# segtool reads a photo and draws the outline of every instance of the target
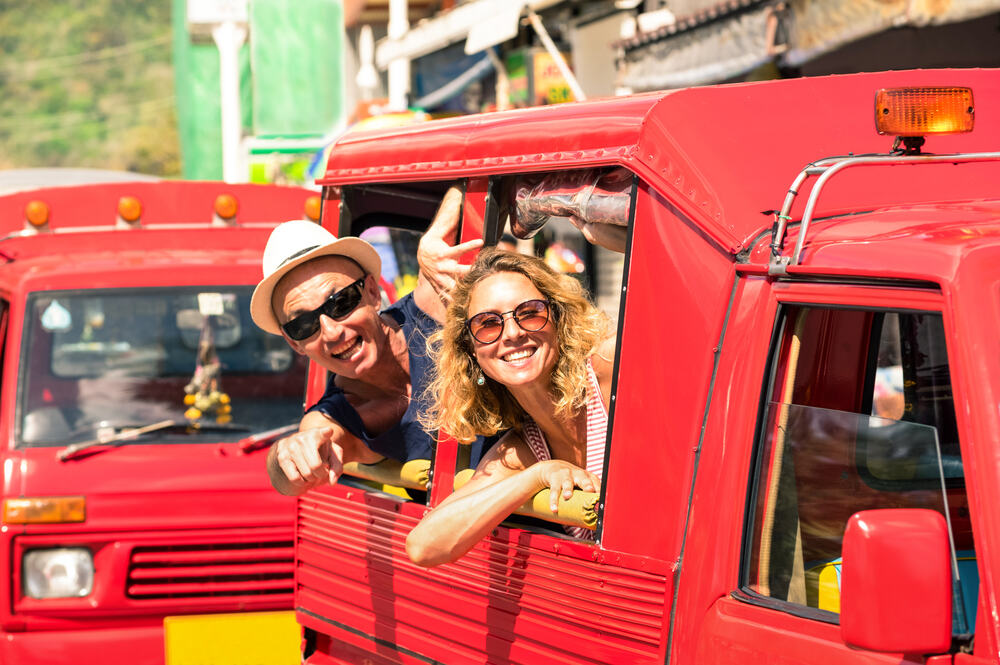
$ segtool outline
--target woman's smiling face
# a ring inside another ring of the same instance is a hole
[[[477,362],[487,376],[509,387],[525,386],[537,382],[542,382],[547,386],[549,378],[558,358],[558,345],[556,329],[550,313],[549,320],[537,331],[525,331],[514,319],[510,312],[526,301],[546,299],[529,278],[519,273],[502,272],[488,276],[477,283],[471,291],[468,309],[468,318],[484,312],[503,314],[503,329],[497,341],[485,344],[473,339],[472,343]]]

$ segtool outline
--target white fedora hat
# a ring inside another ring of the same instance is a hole
[[[367,273],[379,280],[381,273],[381,260],[376,250],[367,241],[354,237],[337,238],[319,224],[305,220],[294,220],[280,224],[272,231],[264,251],[262,260],[263,278],[254,290],[251,301],[251,315],[254,322],[262,329],[272,334],[281,335],[281,329],[272,307],[272,292],[281,278],[294,268],[313,259],[325,256],[343,256],[353,260]]]

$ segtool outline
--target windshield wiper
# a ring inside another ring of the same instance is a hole
[[[164,420],[159,422],[140,427],[123,429],[113,435],[101,437],[71,445],[59,452],[57,457],[61,462],[78,456],[85,451],[100,445],[113,444],[119,444],[133,439],[145,434],[161,430],[173,428],[181,428],[190,433],[202,431],[246,431],[248,427],[237,425],[227,425],[205,424],[195,422]]]
[[[123,442],[141,435],[178,425],[178,421],[170,420],[164,420],[146,426],[122,430],[112,435],[101,437],[71,445],[59,452],[56,456],[61,462],[77,456],[83,451],[99,445]]]
[[[296,423],[287,425],[248,436],[240,440],[237,444],[239,450],[243,453],[247,453],[270,445],[279,439],[298,430],[300,424]]]

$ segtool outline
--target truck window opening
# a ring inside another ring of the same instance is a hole
[[[923,508],[940,512],[950,523],[956,569],[953,631],[957,637],[974,631],[978,594],[978,577],[961,462],[941,316],[932,312],[890,312],[791,306],[785,310],[769,401],[765,405],[753,495],[752,532],[747,542],[746,588],[754,593],[830,613],[830,618],[840,611],[840,554],[847,519],[857,511],[884,508]]]

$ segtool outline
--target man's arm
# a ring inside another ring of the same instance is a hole
[[[463,195],[459,186],[452,186],[446,192],[431,224],[420,240],[417,255],[420,271],[417,285],[414,291],[414,299],[418,307],[438,322],[443,321],[449,293],[458,278],[468,271],[469,267],[458,262],[461,256],[482,246],[482,240],[478,239],[455,245],[459,221],[461,217]]]
[[[279,493],[290,496],[297,496],[314,487],[326,484],[334,484],[342,472],[344,464],[349,462],[374,463],[383,459],[334,421],[318,411],[308,412],[302,419],[298,432],[275,443],[269,451],[266,462],[268,475],[273,486]]]

